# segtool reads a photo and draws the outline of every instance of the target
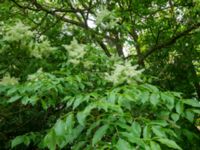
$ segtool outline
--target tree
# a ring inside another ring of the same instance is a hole
[[[199,94],[199,32],[200,22],[198,22],[199,7],[200,3],[196,1],[168,0],[141,1],[137,0],[112,0],[108,1],[98,0],[63,1],[35,0],[28,1],[18,0],[3,0],[0,9],[1,16],[0,45],[0,64],[1,72],[0,93],[1,97],[0,108],[0,128],[2,149],[16,148],[17,149],[43,148],[53,149],[134,149],[167,149],[166,147],[174,149],[198,149],[199,145],[198,124],[198,117],[200,113]],[[124,51],[128,49],[130,51],[127,57]]]

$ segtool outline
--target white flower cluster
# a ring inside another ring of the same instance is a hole
[[[14,85],[18,84],[18,79],[10,76],[11,75],[7,74],[0,80],[0,84],[3,85]]]
[[[107,27],[107,29],[111,29],[115,27],[117,25],[117,21],[118,21],[116,17],[114,16],[112,11],[110,11],[106,8],[102,7],[97,14],[96,19],[96,25],[99,26],[100,26],[106,29]],[[103,21],[106,19],[110,20],[106,22],[107,21]]]
[[[16,42],[20,41],[20,47],[21,49],[25,49],[31,53],[29,54],[35,57],[40,59],[44,56],[48,56],[55,48],[51,46],[49,41],[46,39],[42,38],[40,41],[40,42],[35,41],[34,38],[36,35],[36,33],[32,31],[31,31],[29,26],[27,26],[21,22],[17,22],[14,26],[9,26],[5,28],[5,33],[3,39],[3,41],[12,42]],[[3,49],[2,51],[7,49],[6,44],[4,44]]]
[[[30,51],[32,56],[37,57],[35,58],[40,58],[40,59],[44,56],[48,56],[54,49],[55,51],[55,48],[51,46],[49,41],[47,40],[43,40],[43,41],[39,43],[37,42],[33,43],[32,41],[29,45],[31,47],[33,47],[31,51]]]
[[[34,32],[30,31],[30,27],[29,27],[25,25],[21,22],[17,22],[14,26],[10,26],[5,29],[6,31],[4,38],[5,41],[11,41],[11,42],[15,41],[26,40],[32,38],[34,34]]]
[[[138,66],[139,65],[134,65],[133,67],[129,61],[126,61],[124,64],[120,63],[116,63],[114,66],[115,70],[111,72],[111,74],[106,73],[105,79],[109,81],[113,82],[114,85],[122,83],[126,81],[128,82],[126,83],[129,83],[133,81],[132,79],[139,80],[140,80],[139,76],[142,72],[144,70],[136,70]]]
[[[70,45],[63,45],[64,48],[68,51],[69,57],[69,62],[70,62],[76,65],[76,64],[80,63],[80,59],[83,58],[86,52],[84,49],[85,47],[85,45],[81,44],[79,44],[75,38],[71,41]]]
[[[39,68],[36,73],[28,75],[28,76],[27,80],[30,81],[38,81],[40,76],[44,75],[43,74],[43,69],[41,68]]]
[[[109,10],[105,8],[101,8],[99,12],[97,13],[96,20],[96,24],[99,25],[103,22],[104,18],[109,17],[111,15],[111,11],[109,11]]]

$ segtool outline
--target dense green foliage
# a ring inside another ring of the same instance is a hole
[[[200,146],[200,83],[200,53],[200,32],[199,12],[200,2],[196,0],[141,0],[82,0],[78,1],[74,0],[65,1],[61,0],[2,0],[0,4],[0,149],[48,149],[52,150],[61,149],[70,149],[74,150],[85,149],[91,150],[95,149],[128,150],[137,149],[141,150],[178,149],[188,149],[197,150]]]

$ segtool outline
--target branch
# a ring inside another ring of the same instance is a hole
[[[138,35],[135,29],[134,28],[133,26],[132,31],[133,32],[129,32],[129,33],[133,39],[135,43],[135,47],[136,49],[138,62],[139,62],[142,56],[141,53],[141,49],[140,45],[138,41]],[[141,62],[140,65],[144,67],[145,66],[144,62]]]
[[[58,10],[53,9],[49,10],[49,9],[45,7],[40,4],[35,0],[33,0],[31,1],[33,5],[34,5],[36,9],[25,6],[23,6],[19,4],[14,0],[11,1],[14,2],[19,8],[24,9],[29,9],[35,11],[43,11],[47,13],[48,14],[52,14],[50,15],[54,16],[59,19],[67,23],[78,26],[79,27],[89,31],[94,35],[99,35],[101,34],[96,31],[90,28],[83,22],[72,20],[65,17],[67,16],[63,15],[64,11],[63,12]],[[104,44],[102,40],[101,40],[96,36],[93,37],[97,38],[95,40],[100,46],[104,51],[107,56],[110,57],[111,55],[105,44]],[[71,11],[75,13],[80,12],[80,10],[76,12],[75,8],[72,8]],[[70,12],[69,10],[64,13],[69,12]],[[93,6],[88,6],[91,7]],[[90,7],[89,9],[91,9]]]
[[[149,56],[153,53],[158,50],[169,46],[173,44],[179,39],[182,37],[186,36],[187,35],[192,31],[199,28],[200,27],[200,23],[198,23],[193,25],[187,29],[183,31],[178,33],[170,39],[169,39],[166,41],[157,45],[155,45],[147,50],[147,52],[143,54],[142,58],[140,59],[139,63],[141,63]]]
[[[103,42],[104,41],[101,41],[97,39],[97,42],[104,51],[107,56],[110,57],[111,57],[111,55],[106,46]]]

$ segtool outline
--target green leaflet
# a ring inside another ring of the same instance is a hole
[[[173,109],[174,105],[174,99],[173,95],[171,95],[168,93],[161,93],[161,97],[164,102],[165,102],[168,109],[171,110]]]
[[[71,148],[74,150],[81,150],[86,143],[86,141],[81,141],[77,143]]]
[[[116,146],[117,149],[120,150],[132,150],[131,145],[125,140],[120,138],[117,143]]]
[[[151,150],[161,150],[161,148],[159,144],[154,141],[150,141],[150,144]]]
[[[90,114],[90,112],[94,107],[95,109],[95,106],[91,104],[92,105],[90,105],[84,109],[85,110],[77,113],[77,119],[79,123],[83,126],[84,126],[86,117]]]
[[[45,146],[46,146],[51,150],[55,150],[56,148],[56,143],[57,141],[56,136],[53,130],[52,130],[44,137],[44,141],[43,141]]]
[[[152,130],[154,134],[158,137],[166,137],[166,135],[162,128],[159,126],[152,126]]]
[[[77,119],[80,125],[81,124],[83,126],[84,126],[86,117],[89,115],[89,112],[83,111],[81,113],[80,111],[77,115]]]
[[[159,97],[160,99],[159,93],[152,93],[150,96],[150,103],[154,106],[156,106],[159,102]]]
[[[142,93],[140,97],[141,97],[141,101],[142,103],[146,103],[149,99],[149,97],[150,93],[147,91],[146,91]]]
[[[151,130],[149,126],[145,126],[143,130],[143,138],[147,138],[147,139],[151,138]]]
[[[12,87],[14,88],[10,88],[7,92],[8,97],[9,96],[13,96],[11,95],[13,94],[19,89],[16,87]]]
[[[181,150],[183,149],[177,145],[176,142],[173,141],[168,139],[162,138],[156,140],[163,144],[171,148]]]
[[[163,120],[154,120],[152,121],[148,124],[153,125],[158,125],[164,127],[166,127],[168,125],[167,121]]]
[[[200,102],[195,99],[190,99],[186,100],[182,100],[183,103],[194,107],[199,107],[200,109]]]
[[[65,122],[64,121],[59,119],[56,123],[54,127],[55,133],[57,136],[64,136],[65,132]]]
[[[171,119],[172,117],[173,121],[177,122],[175,121],[178,121],[180,116],[178,116],[180,115],[176,113],[172,113],[171,115]]]
[[[139,145],[143,147],[145,146],[145,144],[143,140],[144,139],[141,139],[137,137],[135,137],[132,133],[126,132],[120,132],[120,133],[123,137],[127,139],[127,141],[129,141],[131,143]]]
[[[194,120],[194,112],[191,110],[187,109],[185,112],[185,116],[192,124]]]
[[[134,136],[139,138],[141,135],[141,127],[139,123],[135,122],[133,122],[131,126],[131,131],[133,132],[131,132]]]
[[[24,136],[18,136],[14,138],[11,142],[11,147],[13,148],[20,144],[24,143]]]
[[[95,122],[90,125],[89,129],[87,129],[86,135],[89,136],[92,134],[92,130],[93,130],[98,126],[100,125],[101,121],[102,120],[99,120]]]
[[[97,144],[103,137],[106,133],[109,127],[108,123],[107,125],[104,125],[97,129],[97,130],[94,134],[93,138],[92,139],[92,144],[93,146]]]
[[[175,108],[176,108],[176,112],[179,114],[182,114],[184,110],[184,103],[183,105],[182,101],[178,101],[180,102],[177,102]]]
[[[12,103],[20,99],[22,97],[19,95],[14,95],[16,96],[12,96],[8,101],[10,103]]]

